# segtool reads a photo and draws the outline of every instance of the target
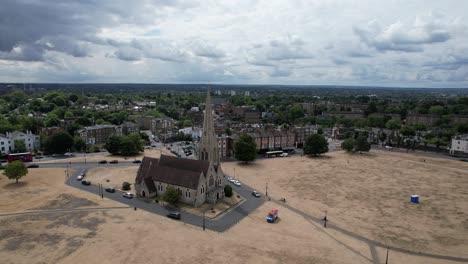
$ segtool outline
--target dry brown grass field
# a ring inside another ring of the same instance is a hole
[[[368,245],[331,229],[327,229],[273,202],[267,202],[225,233],[208,231],[140,210],[135,211],[120,204],[64,185],[64,169],[34,169],[17,184],[0,176],[0,258],[3,263],[185,263],[190,262],[229,263],[373,263]],[[232,176],[233,170],[241,181],[264,192],[267,180],[269,194],[274,198],[286,197],[287,204],[319,218],[326,209],[331,223],[361,235],[384,243],[417,251],[468,258],[468,165],[462,162],[423,158],[410,155],[376,151],[366,155],[350,155],[339,152],[329,154],[323,158],[294,157],[259,160],[252,164],[224,163],[223,170]],[[133,178],[137,168],[119,168],[96,170],[96,180],[104,180],[109,176],[111,183]],[[458,263],[390,252],[389,263]],[[265,223],[265,214],[271,207],[279,207],[280,221],[275,224]],[[421,202],[418,206],[408,203],[410,194],[419,194]],[[382,263],[386,251],[378,247],[377,252]]]

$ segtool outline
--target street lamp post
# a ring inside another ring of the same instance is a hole
[[[203,229],[205,232],[205,210],[203,210]]]
[[[388,264],[388,258],[389,250],[389,246],[387,246],[386,260],[385,264]]]

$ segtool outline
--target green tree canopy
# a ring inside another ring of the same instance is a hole
[[[328,143],[326,139],[323,135],[318,134],[314,134],[307,137],[307,138],[304,145],[304,153],[307,154],[311,154],[315,156],[318,155],[328,152]]]
[[[26,166],[23,162],[19,161],[12,161],[14,162],[8,164],[5,166],[3,174],[10,179],[15,179],[17,184],[19,179],[28,174],[28,170]]]
[[[387,138],[387,134],[385,132],[381,132],[379,135],[379,140],[383,143]]]
[[[416,132],[414,128],[410,126],[403,126],[400,130],[400,134],[405,137],[409,137],[417,135],[416,134]]]
[[[114,155],[119,154],[120,154],[120,149],[123,138],[123,136],[117,135],[113,135],[108,138],[104,147],[108,152]]]
[[[75,136],[74,139],[74,147],[76,151],[81,152],[85,151],[86,147],[86,143],[85,143],[84,139],[80,138],[82,137]]]
[[[59,131],[48,138],[45,146],[46,152],[50,153],[54,153],[56,154],[68,152],[73,147],[74,143],[73,137],[67,132],[65,131]]]
[[[171,204],[173,204],[177,202],[179,198],[179,194],[177,190],[173,187],[172,186],[168,186],[165,191],[162,197],[162,200]]]
[[[400,122],[397,121],[393,119],[389,120],[388,120],[385,125],[386,128],[391,130],[395,130],[400,129],[401,125]]]
[[[344,140],[341,145],[341,148],[349,152],[353,150],[355,145],[355,143],[354,139],[350,138],[349,138],[345,140]]]
[[[360,152],[364,151],[367,152],[370,150],[371,146],[367,139],[367,136],[363,134],[360,134],[357,138],[355,142],[355,150]]]
[[[447,114],[447,110],[444,106],[438,105],[434,105],[429,108],[429,113],[440,116],[445,115]]]
[[[116,155],[116,154],[120,154],[124,156],[130,156],[135,155],[144,150],[143,144],[143,140],[139,134],[130,134],[126,136],[122,135],[113,135],[106,141],[105,147],[109,153]]]
[[[23,139],[17,139],[19,140],[14,140],[14,144],[15,148],[14,152],[16,153],[20,153],[28,151],[27,150],[25,142]]]
[[[229,185],[225,185],[224,190],[225,196],[227,197],[231,197],[233,193],[232,187]]]
[[[243,134],[245,135],[241,135],[239,139],[235,142],[234,146],[235,154],[235,158],[246,163],[247,163],[256,159],[257,153],[256,144],[252,137],[247,134]]]

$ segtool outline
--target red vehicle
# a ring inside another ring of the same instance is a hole
[[[27,153],[18,153],[8,154],[8,156],[7,158],[9,163],[14,162],[12,161],[18,160],[24,162],[31,162],[33,161],[33,157],[31,153],[29,152],[25,152]]]
[[[274,223],[278,218],[278,209],[271,209],[268,214],[266,218],[266,221],[269,223]]]

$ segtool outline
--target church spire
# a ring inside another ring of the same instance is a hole
[[[218,144],[215,133],[214,128],[214,121],[211,104],[210,89],[208,89],[207,94],[204,117],[203,131],[199,148],[199,154],[198,156],[200,160],[208,160],[215,165],[218,165],[220,161]]]

